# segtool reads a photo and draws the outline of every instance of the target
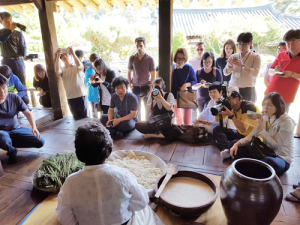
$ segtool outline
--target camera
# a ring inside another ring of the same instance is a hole
[[[95,81],[99,81],[100,80],[100,76],[97,74],[94,75]]]
[[[225,84],[222,84],[222,98],[217,101],[218,105],[216,105],[211,108],[211,112],[213,116],[217,116],[221,111],[225,111],[224,105],[225,106],[230,110],[231,110],[231,108],[229,100],[227,98],[227,83],[223,83]]]
[[[113,121],[110,121],[107,127],[113,127]]]
[[[33,59],[34,59],[38,58],[38,54],[28,54],[26,57],[28,60],[33,61]]]
[[[156,85],[153,89],[152,94],[153,97],[156,97],[159,93],[161,90],[160,86]]]
[[[67,48],[62,48],[61,51],[63,55],[64,53],[69,54],[70,50]]]

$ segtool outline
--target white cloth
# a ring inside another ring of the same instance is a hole
[[[201,58],[200,60],[196,58],[198,57],[195,57],[193,58],[188,60],[188,64],[190,64],[194,70],[196,73],[196,71],[201,69]]]
[[[274,62],[269,62],[266,67],[265,72],[264,70],[263,76],[264,78],[268,78],[269,83],[270,82],[272,78],[273,77],[269,75],[269,70],[271,66],[273,63]]]
[[[219,126],[219,122],[216,122],[214,117],[211,112],[211,108],[215,105],[215,101],[211,99],[208,104],[206,108],[200,113],[199,118],[200,120],[204,120],[213,123],[210,125],[204,124],[201,126],[205,127],[205,128],[208,133],[212,133],[214,127]]]
[[[101,89],[102,93],[102,105],[109,106],[110,106],[111,99],[111,95],[106,86],[102,84],[100,84]],[[106,76],[101,75],[101,80],[105,81],[106,77]]]
[[[261,136],[265,144],[276,152],[280,158],[284,159],[287,163],[291,164],[293,157],[293,147],[294,149],[293,141],[294,137],[293,136],[294,129],[296,125],[295,121],[290,117],[286,114],[282,114],[278,119],[272,117],[270,121],[271,125],[268,131],[266,129],[266,123],[267,121],[264,116],[264,124],[262,132],[257,132],[257,127],[253,129],[253,130],[250,134],[239,141],[242,146],[247,144],[251,141],[253,136]],[[275,120],[274,124],[271,123]]]
[[[235,53],[230,57],[237,56],[239,60],[240,58],[244,64],[248,67],[250,68],[250,72],[248,73],[243,69],[234,65],[232,66],[234,67],[230,68],[228,62],[223,71],[224,75],[227,76],[231,74],[232,74],[232,76],[229,82],[229,86],[236,86],[240,88],[253,87],[254,87],[255,83],[254,82],[256,76],[257,78],[260,69],[261,61],[259,54],[249,51],[242,59],[240,53]]]
[[[137,183],[136,177],[131,173],[128,170],[107,164],[101,164],[103,165],[86,166],[81,170],[70,175],[66,180],[58,195],[58,204],[56,209],[60,223],[63,225],[74,225],[77,223],[84,225],[119,225],[127,221],[131,218],[133,212],[142,210],[146,207],[149,201],[148,195],[146,189]]]
[[[174,102],[174,97],[172,93],[169,93],[166,101],[171,105],[171,108],[173,108]],[[161,99],[157,99],[157,103],[156,103],[159,109],[162,109],[163,106],[160,100]],[[147,101],[147,105],[151,104],[152,102],[152,97],[150,94]],[[155,106],[153,103],[153,107]]]
[[[67,67],[65,66],[61,68],[61,74],[60,74],[62,78],[64,87],[66,92],[67,99],[72,99],[84,96],[88,95],[87,94],[87,90],[84,82],[85,78],[85,75],[83,71],[83,67],[78,67],[75,65],[71,65],[73,66]]]
[[[134,212],[130,220],[127,224],[128,225],[164,225],[159,218],[154,212],[149,205],[147,207],[140,211],[138,211]]]

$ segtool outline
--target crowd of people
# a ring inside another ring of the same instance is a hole
[[[261,56],[253,50],[253,35],[248,32],[239,34],[236,41],[229,39],[224,44],[221,56],[215,60],[214,54],[206,49],[205,42],[198,42],[195,47],[197,54],[194,58],[189,59],[186,48],[178,48],[174,54],[174,61],[171,80],[171,92],[165,91],[165,82],[159,75],[159,68],[155,66],[153,58],[146,53],[146,40],[142,37],[135,38],[137,52],[130,57],[128,63],[128,77],[117,77],[114,71],[110,69],[97,53],[92,53],[87,61],[84,56],[84,52],[80,50],[74,51],[72,47],[57,50],[55,62],[55,72],[62,79],[70,111],[75,119],[91,117],[99,119],[109,132],[111,136],[121,138],[127,133],[135,129],[144,134],[144,138],[165,138],[171,141],[182,135],[181,125],[204,128],[208,135],[220,150],[220,157],[236,159],[247,157],[259,159],[272,166],[279,177],[289,169],[293,159],[293,134],[296,124],[288,114],[289,107],[293,102],[299,86],[300,74],[300,29],[287,31],[278,46],[278,55],[273,63],[268,64],[264,74],[266,89],[261,112],[255,103],[256,99],[255,82],[261,66]],[[11,16],[7,15],[1,22],[5,27],[0,32],[0,47],[3,58],[0,70],[0,148],[7,151],[10,163],[16,163],[17,147],[42,147],[44,143],[37,129],[32,115],[28,109],[28,98],[26,94],[26,86],[23,80],[24,73],[16,68],[26,54],[26,46],[22,38],[16,40],[15,35],[22,35],[15,31],[11,24]],[[52,107],[47,71],[42,65],[38,64],[34,68],[34,76],[33,85],[39,92],[41,106]],[[182,108],[178,103],[179,92],[196,92],[196,101],[200,117],[192,125],[192,108]],[[32,126],[32,130],[20,126],[16,116],[19,112],[23,112]],[[91,156],[80,156],[87,165],[97,165],[102,163],[111,152],[107,152],[105,158],[103,154],[96,163]],[[269,152],[260,156],[254,153],[252,146],[255,141],[262,144]],[[261,115],[256,122],[256,126],[249,124],[247,115],[249,111]],[[146,121],[141,122],[141,107],[144,103],[146,110]],[[15,52],[15,48],[7,48],[18,42],[19,52]],[[110,140],[101,126],[93,124]],[[211,113],[218,108],[222,108],[215,114]],[[102,111],[101,118],[98,118],[98,111]],[[163,127],[156,121],[164,121]],[[128,217],[117,220],[127,221]],[[107,151],[112,151],[109,143]],[[89,112],[89,103],[92,110]],[[10,54],[13,49],[14,55]],[[16,89],[17,95],[13,93]],[[83,171],[81,176],[85,176]]]

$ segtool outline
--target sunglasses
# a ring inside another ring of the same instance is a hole
[[[197,48],[196,51],[203,51],[205,49],[201,48],[202,49]]]

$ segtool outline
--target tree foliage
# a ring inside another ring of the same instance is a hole
[[[175,33],[174,37],[173,38],[173,56],[178,47],[188,48],[188,44],[185,33],[180,29],[178,29]]]
[[[281,3],[277,2],[276,0],[272,0],[275,4],[274,3],[274,8],[279,11],[283,11],[282,12],[291,14],[300,15],[300,7],[299,0],[286,0]]]
[[[262,52],[270,46],[276,46],[282,39],[283,35],[286,30],[282,24],[273,21],[271,17],[257,16],[252,16],[250,15],[240,16],[223,15],[216,17],[216,19],[204,24],[197,22],[195,33],[201,33],[203,41],[206,43],[208,51],[212,51],[216,56],[219,56],[222,50],[223,45],[226,40],[231,39],[235,41],[238,35],[243,32],[251,32],[253,36],[254,49],[258,52]]]

